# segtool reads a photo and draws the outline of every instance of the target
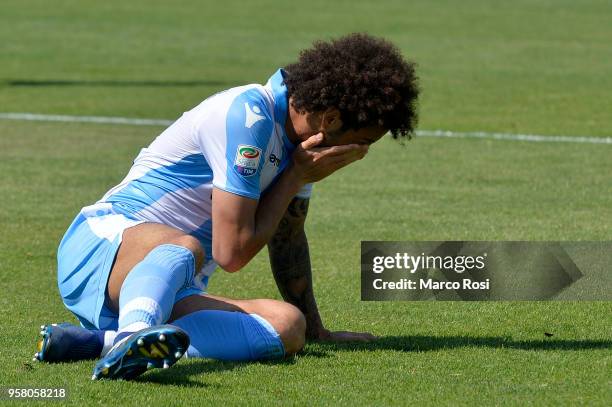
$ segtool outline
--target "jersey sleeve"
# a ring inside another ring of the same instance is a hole
[[[235,97],[224,115],[218,114],[208,120],[217,123],[211,127],[203,123],[197,131],[197,136],[203,152],[213,172],[213,186],[225,191],[252,199],[259,199],[261,193],[260,178],[262,168],[265,162],[264,158],[274,127],[273,118],[264,95],[255,88],[251,88]]]

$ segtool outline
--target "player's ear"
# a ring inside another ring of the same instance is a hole
[[[339,132],[342,127],[342,123],[340,111],[336,108],[332,107],[323,112],[322,116],[321,129],[329,133],[334,133]]]

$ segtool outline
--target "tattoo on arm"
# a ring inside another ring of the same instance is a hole
[[[307,330],[306,334],[309,339],[318,337],[319,330],[323,327],[314,296],[312,284],[312,278],[310,258],[308,244],[304,230],[304,222],[307,214],[309,199],[294,198],[291,202],[274,235],[268,244],[268,251],[273,274],[280,292],[284,299],[297,307],[304,313],[307,323]]]

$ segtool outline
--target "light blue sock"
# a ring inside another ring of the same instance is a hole
[[[128,334],[151,326],[165,323],[171,314],[176,294],[179,290],[190,283],[194,276],[195,260],[191,251],[183,247],[169,244],[164,244],[155,248],[139,263],[131,270],[124,281],[120,292],[119,307],[119,333],[115,341],[119,341]]]
[[[170,323],[186,331],[190,338],[190,345],[186,354],[187,358],[211,358],[221,360],[246,361],[283,358],[285,354],[284,347],[279,335],[265,319],[256,314],[247,314],[239,312],[212,310],[202,310],[187,315]]]

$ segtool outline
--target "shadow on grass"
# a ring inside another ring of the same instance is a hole
[[[184,81],[174,80],[81,80],[40,80],[18,79],[3,80],[0,83],[11,87],[52,87],[56,86],[69,87],[158,87],[183,87],[206,86],[235,86],[237,82],[232,82],[213,80],[188,80]]]
[[[223,361],[208,359],[191,359],[177,364],[170,369],[166,370],[156,370],[138,377],[135,381],[145,383],[143,382],[190,387],[218,387],[218,384],[209,384],[194,380],[192,378],[210,373],[229,371],[243,368],[254,363],[266,365],[290,365],[296,362],[295,358],[288,358],[281,360],[262,361],[256,362],[239,362]],[[319,356],[324,357],[324,355]]]
[[[371,351],[386,350],[408,352],[421,352],[468,347],[479,347],[516,349],[523,350],[565,350],[570,351],[579,350],[612,349],[612,340],[578,340],[556,339],[530,340],[514,340],[508,337],[433,336],[416,336],[387,336],[370,343],[345,343],[317,342],[308,346],[299,354],[298,358],[308,357],[323,358],[331,357],[333,352],[350,351]],[[151,372],[139,377],[135,381],[141,383],[145,382],[188,387],[214,387],[220,385],[203,383],[193,378],[210,373],[223,372],[243,368],[254,363],[268,365],[291,365],[297,362],[297,358],[288,358],[281,360],[250,362],[233,362],[208,359],[192,359],[185,363],[180,363],[168,370],[159,370]]]
[[[365,351],[388,350],[410,352],[417,352],[432,351],[465,347],[478,347],[501,348],[528,350],[565,350],[570,351],[579,350],[612,349],[612,340],[582,340],[560,339],[524,340],[514,340],[509,337],[481,337],[459,336],[389,336],[381,337],[376,341],[368,343],[347,343],[317,342],[312,352],[308,348],[303,352],[304,356],[325,357],[324,353],[328,351]]]

